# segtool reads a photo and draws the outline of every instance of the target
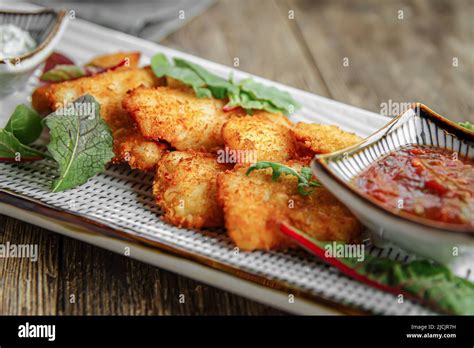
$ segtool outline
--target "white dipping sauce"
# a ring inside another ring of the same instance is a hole
[[[22,55],[34,49],[37,45],[35,41],[28,32],[12,24],[2,24],[0,27],[0,59],[10,58],[14,58]]]

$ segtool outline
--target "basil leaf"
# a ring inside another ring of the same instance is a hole
[[[9,120],[5,128],[6,131],[10,132],[23,144],[30,144],[37,140],[41,133],[43,128],[39,114],[35,111],[29,108],[26,105],[22,104],[16,107]]]
[[[474,131],[474,124],[472,124],[469,122],[459,122],[458,124],[463,127],[469,130]]]
[[[105,166],[114,156],[112,136],[110,130],[101,117],[99,111],[100,107],[96,99],[88,94],[74,101],[67,109],[61,108],[46,117],[45,122],[50,131],[50,143],[47,148],[59,165],[59,177],[54,180],[52,187],[53,192],[63,191],[85,183],[88,179],[104,170]]]
[[[300,195],[306,196],[312,193],[311,187],[318,187],[322,185],[316,180],[311,178],[313,177],[311,169],[307,167],[303,167],[300,173],[292,168],[282,164],[273,162],[261,161],[250,166],[245,174],[248,175],[253,171],[262,169],[271,168],[272,170],[272,181],[276,181],[280,176],[282,174],[297,176],[298,180],[297,189]]]
[[[58,65],[53,68],[45,73],[40,77],[40,80],[50,82],[60,82],[74,79],[88,75],[87,71],[83,68],[78,66],[72,65]]]
[[[4,129],[0,129],[0,160],[13,161],[20,161],[39,160],[45,157],[49,157],[49,155],[23,144],[14,136],[14,134]]]

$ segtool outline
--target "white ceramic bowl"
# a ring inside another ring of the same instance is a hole
[[[24,86],[33,72],[52,52],[63,33],[68,22],[65,10],[60,10],[44,9],[46,10],[28,11],[6,11],[0,10],[0,23],[5,24],[13,24],[28,32],[32,37],[36,41],[37,45],[35,49],[18,57],[5,59],[0,60],[0,99],[15,92]]]
[[[469,158],[474,157],[474,132],[465,129],[437,114],[422,104],[417,103],[404,113],[358,144],[343,150],[331,154],[316,156],[312,163],[313,172],[322,184],[326,187],[351,210],[372,233],[375,243],[393,242],[406,249],[449,266],[460,275],[470,271],[474,272],[474,232],[471,227],[463,227],[429,221],[388,209],[381,205],[375,200],[361,193],[351,181],[355,176],[380,157],[404,145],[417,144],[449,149]]]

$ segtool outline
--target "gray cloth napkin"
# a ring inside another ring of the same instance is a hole
[[[138,0],[134,1],[114,0],[87,0],[83,1],[65,0],[33,0],[32,2],[42,6],[54,8],[66,8],[70,10],[74,10],[77,17],[108,27],[153,41],[157,42],[170,33],[176,30],[182,26],[195,16],[200,14],[206,10],[215,0]]]

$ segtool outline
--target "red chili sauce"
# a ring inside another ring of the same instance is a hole
[[[474,229],[474,160],[460,157],[453,151],[425,146],[412,145],[404,147],[388,154],[372,164],[353,179],[357,187],[387,208],[392,209],[433,221],[455,224]]]

